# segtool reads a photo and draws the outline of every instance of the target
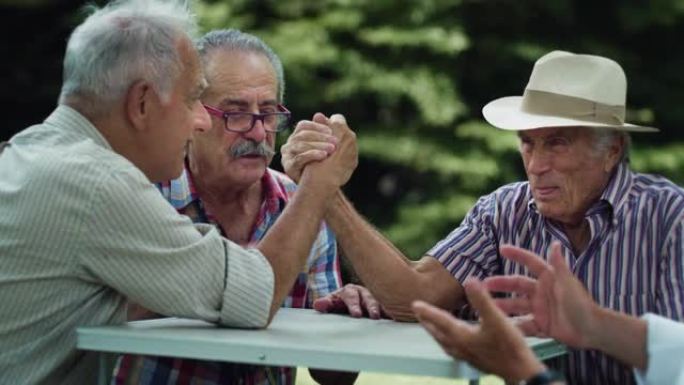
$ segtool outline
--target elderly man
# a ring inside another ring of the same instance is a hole
[[[262,239],[284,209],[296,190],[296,185],[287,176],[267,167],[273,158],[276,133],[285,128],[290,115],[282,103],[285,87],[282,64],[277,55],[260,39],[255,36],[235,30],[217,30],[209,33],[198,40],[196,44],[204,68],[208,86],[201,99],[205,107],[212,117],[212,127],[198,129],[194,134],[189,145],[185,168],[181,177],[161,185],[162,194],[180,213],[188,216],[196,223],[210,223],[215,225],[226,238],[245,246],[254,246]],[[293,384],[296,369],[187,360],[159,357],[144,357],[124,356],[115,375],[115,383],[158,384],[157,378],[169,378],[164,384],[173,384],[185,378],[205,384]],[[327,295],[339,288],[341,281],[336,243],[333,234],[323,224],[313,246],[304,270],[300,274],[282,306],[311,309],[314,300]],[[322,384],[331,374],[313,370],[312,375]],[[350,375],[341,373],[333,380],[337,383]]]
[[[430,250],[417,262],[411,263],[355,212],[351,205],[339,191],[325,217],[357,273],[392,317],[402,320],[414,319],[409,304],[418,298],[451,311],[458,310],[466,303],[462,284],[467,278],[527,273],[525,266],[502,258],[498,251],[501,244],[512,244],[545,256],[552,242],[559,241],[571,269],[601,306],[635,315],[650,312],[678,320],[684,318],[684,241],[683,237],[684,191],[663,178],[631,172],[628,163],[628,131],[652,131],[656,129],[624,123],[626,91],[626,78],[620,66],[614,61],[601,57],[556,51],[543,56],[536,63],[524,95],[496,100],[484,108],[484,117],[498,128],[518,131],[521,155],[529,181],[504,186],[479,200],[460,226]],[[628,368],[595,351],[571,351],[566,373],[573,384],[629,384],[634,380]],[[296,178],[306,163],[327,157],[324,116],[309,122],[302,122],[283,149],[283,161],[289,174]],[[338,304],[328,298],[319,308],[332,308]]]
[[[183,168],[185,146],[193,130],[210,130],[210,119],[199,99],[206,85],[197,54],[188,35],[195,25],[187,9],[176,2],[120,0],[92,13],[70,36],[65,57],[64,82],[57,109],[41,124],[29,128],[14,136],[0,154],[0,250],[0,384],[81,384],[93,381],[98,366],[95,354],[75,350],[75,329],[80,326],[124,323],[127,297],[158,313],[196,318],[228,326],[265,327],[279,308],[301,270],[318,233],[328,200],[350,175],[357,162],[354,135],[341,123],[335,123],[338,138],[334,157],[304,172],[298,190],[266,237],[250,251],[222,237],[211,225],[196,225],[178,213],[163,199],[152,183],[179,177]]]

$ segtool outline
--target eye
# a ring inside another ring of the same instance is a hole
[[[569,142],[566,138],[560,137],[555,137],[550,139],[549,139],[547,144],[552,147],[562,146],[566,146],[570,143]]]
[[[533,146],[532,140],[528,138],[524,137],[520,137],[520,141],[519,148],[520,146],[520,151],[525,152],[530,152]]]

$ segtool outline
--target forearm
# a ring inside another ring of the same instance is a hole
[[[389,315],[398,320],[415,320],[410,303],[418,299],[452,310],[456,305],[455,295],[459,294],[458,288],[452,290],[456,282],[446,271],[439,267],[441,275],[439,280],[434,280],[430,272],[422,272],[415,268],[405,256],[356,212],[352,205],[344,196],[342,192],[338,190],[325,216],[327,222],[333,229],[346,257],[350,260],[360,278],[382,305]]]
[[[270,263],[274,273],[275,280],[272,304],[269,321],[281,305],[283,301],[292,288],[295,279],[302,270],[318,232],[327,206],[334,192],[333,188],[317,184],[305,170],[298,189],[276,222],[269,230],[257,247]]]
[[[646,344],[647,332],[647,321],[626,314],[603,308],[598,307],[594,310],[596,322],[591,332],[588,340],[589,348],[600,350],[609,355],[630,366],[643,370],[646,368],[647,360]]]

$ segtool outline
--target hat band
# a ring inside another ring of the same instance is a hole
[[[625,107],[621,105],[615,106],[599,103],[585,99],[543,91],[526,89],[524,93],[521,107],[523,111],[533,114],[564,117],[590,122],[611,125],[623,125],[625,117]]]

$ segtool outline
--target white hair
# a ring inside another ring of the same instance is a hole
[[[93,115],[106,111],[112,103],[122,98],[133,83],[140,80],[147,80],[164,101],[168,101],[174,83],[183,67],[178,52],[178,41],[184,35],[190,40],[197,30],[195,18],[190,11],[188,1],[136,0],[117,0],[100,9],[90,6],[90,15],[73,32],[68,40],[64,61],[64,78],[59,100],[60,105],[74,99]]]
[[[619,130],[602,128],[603,127],[589,127],[594,137],[594,149],[596,154],[599,155],[604,154],[616,139],[623,138],[623,144],[622,153],[620,157],[620,162],[629,162],[629,154],[631,147],[631,138],[628,132]]]
[[[199,38],[195,43],[203,64],[206,67],[210,59],[211,53],[217,50],[232,50],[240,52],[249,52],[264,55],[271,65],[276,75],[277,83],[277,100],[280,104],[283,102],[285,86],[283,66],[281,60],[275,53],[263,40],[256,36],[236,29],[223,29],[212,31]]]

